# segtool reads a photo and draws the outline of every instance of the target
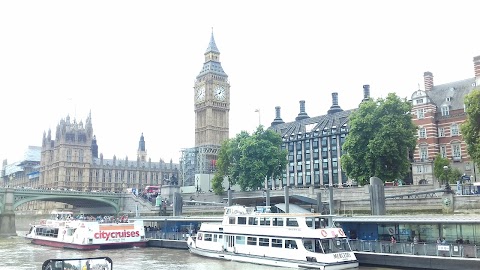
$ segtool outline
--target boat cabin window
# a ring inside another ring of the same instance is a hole
[[[213,236],[213,242],[217,242],[217,238],[218,236],[219,235],[215,234]]]
[[[287,218],[287,220],[286,225],[292,227],[297,227],[299,226],[296,218]]]
[[[58,235],[59,228],[51,228],[41,227],[37,227],[35,230],[36,235],[44,236],[48,237],[52,237],[56,238]]]
[[[246,224],[246,217],[238,217],[238,221],[237,224]]]
[[[235,224],[235,217],[229,217],[229,224]]]
[[[309,227],[314,229],[325,228],[326,224],[327,226],[325,219],[318,217],[307,217],[306,220],[306,225]]]
[[[283,226],[284,222],[284,219],[282,218],[273,218],[272,221],[272,225],[275,226]]]
[[[320,239],[303,239],[303,244],[306,250],[311,252],[320,253],[324,253],[323,248],[320,242]]]
[[[240,244],[244,245],[245,243],[245,236],[236,236],[236,244]]]
[[[204,241],[212,241],[212,234],[204,234]]]
[[[257,225],[258,223],[258,219],[255,217],[249,217],[248,224],[251,225]]]
[[[270,239],[268,238],[259,238],[259,246],[269,246],[270,244]]]
[[[334,239],[304,239],[303,242],[305,248],[309,251],[319,253],[335,253],[340,252],[351,251],[351,248],[346,238],[336,238]]]
[[[257,245],[257,238],[255,237],[247,237],[247,245]]]
[[[272,238],[272,247],[282,248],[283,246],[283,240],[281,239],[276,238]]]
[[[260,218],[260,225],[269,226],[270,226],[270,218]]]
[[[296,249],[298,248],[295,240],[285,240],[285,247],[291,249]]]

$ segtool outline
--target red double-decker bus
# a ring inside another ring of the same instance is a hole
[[[160,191],[160,186],[146,186],[144,191],[146,192],[144,193],[159,193]]]

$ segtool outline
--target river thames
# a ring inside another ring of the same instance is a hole
[[[22,237],[26,232],[18,232],[18,236],[0,238],[0,270],[24,270],[41,269],[43,262],[49,259],[60,258],[64,259],[69,258],[96,257],[108,256],[113,260],[113,270],[156,270],[160,269],[177,270],[221,270],[225,269],[242,270],[277,270],[286,268],[262,266],[253,264],[241,263],[205,258],[190,254],[187,250],[182,250],[159,248],[137,248],[83,251],[79,251],[34,245]],[[365,270],[371,270],[392,269],[394,268],[381,268],[360,266],[358,269]]]

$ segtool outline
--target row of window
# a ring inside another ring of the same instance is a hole
[[[298,248],[295,240],[291,239],[272,238],[262,237],[253,237],[239,236],[235,236],[235,245],[246,245],[263,246],[268,247],[283,248],[296,249]],[[222,234],[215,234],[205,233],[203,237],[203,241],[212,242],[220,242],[224,239]],[[224,236],[227,237],[229,236]]]
[[[455,123],[451,125],[450,130],[450,136],[459,136],[460,134],[459,129],[459,125]],[[421,138],[427,138],[427,134],[426,129],[425,127],[420,126],[418,130],[418,137]],[[445,127],[442,127],[438,128],[438,137],[446,137],[446,129]]]
[[[124,181],[128,184],[137,182],[137,171],[127,171],[127,173],[118,170],[114,172],[110,170],[104,170],[101,178],[99,170],[90,170],[89,177],[89,181],[98,182],[100,181],[105,182],[122,182]],[[82,182],[84,177],[83,173],[83,169],[69,168],[65,168],[65,182]],[[151,172],[150,177],[148,177],[148,173],[142,172],[138,177],[138,179],[144,179],[148,182],[152,184],[159,184],[162,177],[165,179],[170,176],[168,173],[166,174]],[[60,177],[59,168],[53,170],[54,181],[58,182]]]
[[[319,147],[319,142],[322,147],[327,147],[328,145],[328,139],[330,138],[330,146],[335,147],[337,146],[337,136],[332,136],[332,137],[328,137],[316,138],[309,140],[305,140],[293,142],[292,141],[283,144],[284,149],[287,145],[288,146],[288,150],[289,152],[293,152],[295,147],[297,151],[299,151],[303,149],[309,150],[314,149],[318,149]],[[347,134],[342,134],[340,136],[339,134],[340,147],[344,142]]]
[[[312,132],[300,133],[296,135],[292,134],[288,137],[284,137],[283,140],[286,141],[289,139],[291,140],[296,139],[300,139],[298,140],[305,138],[317,137],[321,134],[322,136],[326,136],[334,134],[343,133],[339,135],[345,135],[344,133],[348,133],[348,128],[344,125],[339,130],[335,127],[331,128],[331,130],[326,129],[326,128],[321,131],[321,132],[316,130]],[[314,138],[313,140],[317,140],[318,142],[318,138]],[[282,132],[283,134],[283,129]]]
[[[455,143],[451,144],[452,157],[455,159],[457,158],[461,158],[462,154],[461,149],[461,144],[459,143]],[[428,151],[428,146],[421,146],[419,147],[420,159],[423,160],[427,160],[429,156]],[[448,157],[447,156],[447,145],[441,145],[440,148],[440,155],[444,158]]]
[[[297,227],[299,226],[298,222],[296,218],[271,217],[246,217],[238,216],[240,217],[230,216],[229,219],[229,224],[249,225],[272,226],[278,226]],[[318,217],[306,217],[305,220],[307,227],[314,229],[324,228],[328,225],[326,220],[322,218]]]
[[[450,114],[450,106],[448,105],[442,105],[441,108],[441,115],[444,116],[449,116]],[[416,110],[416,114],[418,119],[423,119],[425,118],[425,114],[426,110],[423,108],[422,109],[418,109]],[[466,107],[464,103],[464,112],[466,111]],[[422,104],[418,102],[417,100],[417,104]],[[449,101],[448,99],[447,101]],[[423,99],[422,100],[423,102]]]
[[[35,230],[35,234],[41,236],[56,238],[57,238],[59,230],[59,228],[54,228],[40,227],[36,227]]]

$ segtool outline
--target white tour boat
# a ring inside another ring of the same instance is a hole
[[[358,262],[350,247],[348,240],[343,230],[332,226],[331,216],[324,216],[312,213],[295,214],[291,213],[270,213],[268,208],[263,208],[263,211],[257,211],[252,207],[237,206],[225,207],[224,217],[222,223],[202,223],[197,235],[189,237],[187,242],[190,252],[199,255],[208,257],[267,265],[296,268],[304,268],[328,270],[337,269],[345,269],[358,267]]]
[[[108,248],[131,247],[135,246],[140,247],[145,247],[147,243],[144,227],[142,221],[138,221],[119,223],[104,223],[88,220],[65,219],[65,214],[56,214],[58,217],[51,219],[42,219],[38,224],[32,224],[30,229],[25,237],[35,244],[47,246],[84,250]]]

